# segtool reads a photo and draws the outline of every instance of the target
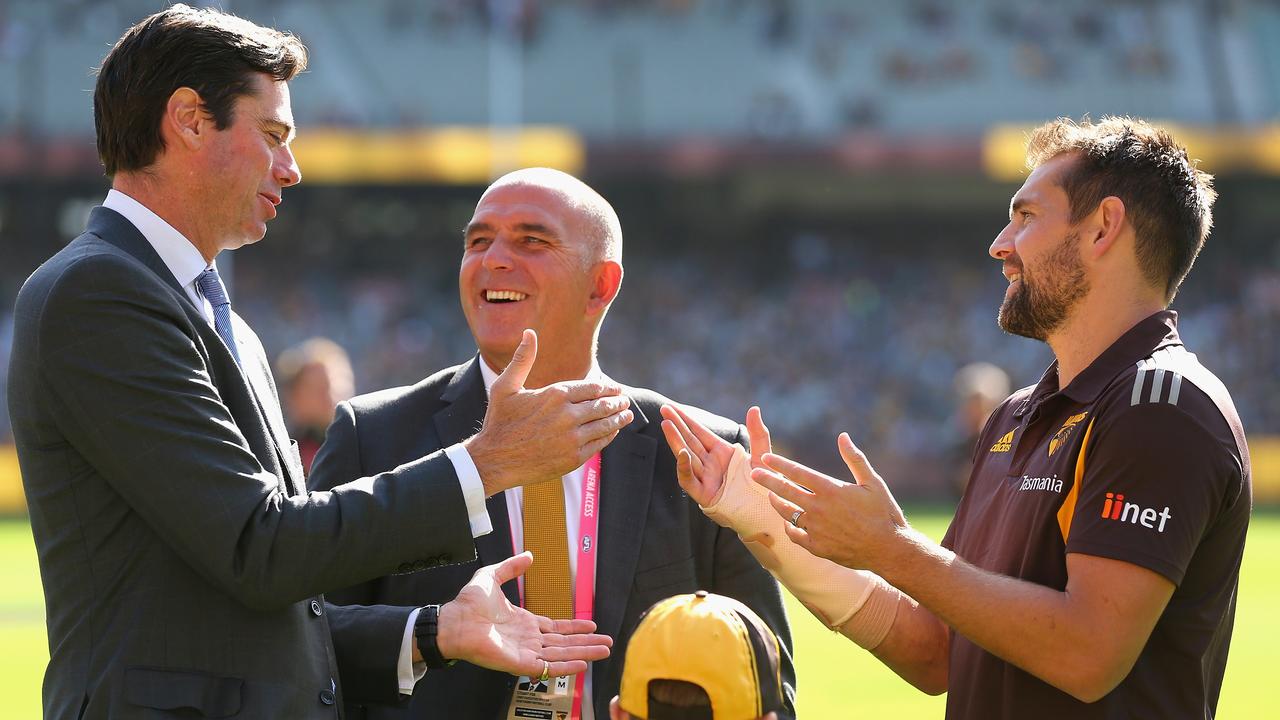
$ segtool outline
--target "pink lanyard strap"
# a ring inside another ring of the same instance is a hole
[[[599,521],[598,507],[601,455],[597,452],[585,465],[579,532],[578,555],[574,597],[574,618],[590,620],[593,616],[596,567],[597,534]],[[572,720],[581,720],[586,673],[581,673],[575,679],[575,688],[571,714]]]

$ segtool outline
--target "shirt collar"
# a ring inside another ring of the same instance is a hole
[[[491,368],[482,356],[477,356],[476,360],[480,367],[485,390],[487,396],[497,378],[499,373]],[[591,368],[584,379],[602,380],[607,378],[600,369],[597,361],[593,359]]]
[[[191,286],[202,272],[216,264],[206,262],[201,254],[189,240],[154,212],[130,196],[116,189],[111,189],[102,205],[120,214],[135,226],[152,246],[183,289]]]
[[[1163,310],[1148,316],[1122,335],[1075,378],[1061,393],[1079,404],[1092,403],[1102,391],[1117,375],[1162,348],[1182,344],[1177,328],[1177,312],[1172,310]],[[1021,410],[1026,409],[1058,391],[1058,364],[1056,360],[1046,371]]]

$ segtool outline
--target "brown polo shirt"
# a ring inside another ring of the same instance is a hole
[[[1166,576],[1177,587],[1131,672],[1112,692],[1094,704],[1084,704],[953,633],[951,644],[947,718],[985,720],[993,718],[1206,718],[1215,715],[1235,613],[1235,597],[1251,501],[1248,452],[1241,424],[1225,386],[1184,348],[1176,330],[1177,313],[1166,311],[1148,317],[1122,336],[1064,389],[1058,389],[1056,364],[1037,385],[1018,391],[994,412],[975,450],[973,475],[942,544],[980,568],[1063,590],[1067,583],[1066,553],[1082,553],[1130,562]]]

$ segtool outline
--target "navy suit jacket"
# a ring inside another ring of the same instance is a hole
[[[755,610],[776,633],[782,646],[782,676],[791,713],[795,682],[789,629],[778,584],[752,557],[735,534],[709,521],[677,484],[674,460],[661,434],[658,410],[668,400],[650,390],[627,388],[635,418],[602,453],[595,617],[599,630],[615,639],[611,658],[594,663],[592,699],[596,720],[608,720],[608,703],[618,691],[627,642],[643,612],[663,597],[704,589],[737,598]],[[348,474],[376,472],[464,439],[480,427],[488,403],[477,358],[460,366],[445,369],[413,386],[372,393],[341,404],[308,480],[312,489],[324,489]],[[417,686],[409,704],[398,708],[366,707],[351,701],[349,711],[352,718],[466,718],[470,720],[497,720],[504,715],[516,678],[461,662],[447,669],[429,671]],[[441,603],[451,600],[476,569],[513,555],[505,496],[499,493],[486,501],[494,532],[476,539],[478,557],[473,563],[433,569],[410,576],[385,577],[329,594],[334,603],[399,605]],[[726,419],[695,411],[710,428],[730,441],[745,443],[745,428]],[[503,585],[509,600],[518,603],[516,582]]]
[[[95,208],[86,231],[34,272],[18,294],[9,378],[9,408],[44,586],[50,654],[43,690],[45,719],[188,717],[336,718],[344,705],[338,670],[358,680],[347,687],[349,699],[396,702],[400,696],[357,681],[393,673],[409,608],[327,609],[319,593],[397,571],[475,558],[465,506],[452,465],[442,452],[412,459],[385,474],[336,487],[332,493],[306,494],[296,447],[288,440],[265,353],[249,326],[232,316],[243,368],[135,226],[112,209]]]

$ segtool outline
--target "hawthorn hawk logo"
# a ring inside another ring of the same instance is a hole
[[[1051,439],[1048,450],[1048,456],[1053,456],[1056,451],[1070,436],[1073,431],[1088,414],[1087,411],[1069,417]]]

